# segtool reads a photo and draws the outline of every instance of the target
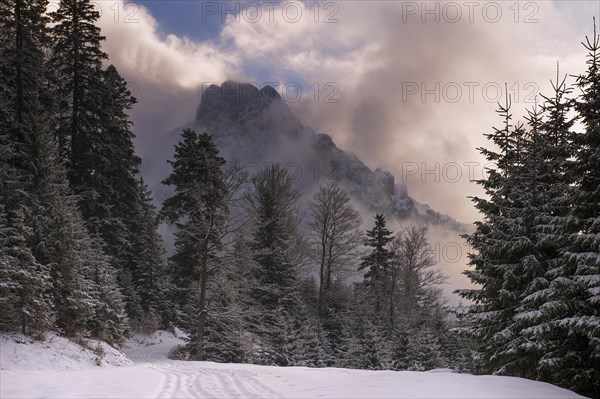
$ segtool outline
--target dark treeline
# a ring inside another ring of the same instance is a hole
[[[49,2],[41,0],[8,0],[0,4],[0,262],[0,327],[4,330],[20,329],[24,333],[39,337],[50,328],[75,339],[93,336],[114,344],[122,342],[127,332],[143,325],[158,325],[169,309],[162,295],[166,265],[162,243],[156,231],[156,214],[145,185],[138,177],[139,159],[134,150],[131,126],[127,113],[135,102],[124,80],[113,66],[103,67],[107,56],[101,49],[102,35],[95,23],[100,16],[89,1],[63,0],[55,13],[45,14]]]
[[[503,125],[487,135],[495,148],[479,150],[495,167],[490,169],[487,178],[477,182],[485,189],[486,198],[472,198],[484,219],[477,222],[475,232],[465,237],[474,250],[469,259],[473,269],[465,273],[478,287],[458,292],[474,304],[465,308],[463,316],[467,325],[461,332],[477,342],[478,361],[476,371],[486,374],[494,373],[547,381],[591,397],[600,398],[600,38],[594,29],[594,35],[583,43],[588,52],[586,73],[577,77],[572,87],[558,71],[551,96],[544,97],[529,111],[524,124],[512,122],[510,99],[496,111],[503,119]],[[575,133],[577,121],[584,131]]]

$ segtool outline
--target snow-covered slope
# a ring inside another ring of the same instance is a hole
[[[46,334],[46,339],[42,341],[35,341],[28,337],[15,333],[11,334],[5,333],[0,334],[0,370],[74,370],[92,368],[96,369],[99,365],[103,367],[130,365],[134,364],[126,355],[107,344],[103,342],[92,340],[86,340],[85,347],[50,332]]]
[[[2,364],[18,364],[12,359],[37,350],[38,362],[29,361],[20,363],[22,369],[26,365],[34,370],[11,369],[0,371],[0,397],[5,398],[250,398],[491,398],[547,399],[582,398],[572,392],[547,384],[516,378],[492,376],[477,376],[457,374],[447,370],[435,370],[426,372],[367,371],[329,368],[315,369],[296,367],[283,368],[240,364],[220,364],[209,362],[187,362],[167,360],[166,355],[171,346],[181,342],[180,338],[164,331],[148,336],[138,335],[128,342],[126,352],[139,363],[121,367],[93,367],[82,357],[80,370],[52,370],[56,361],[52,353],[63,353],[63,341],[51,339],[43,344],[20,344],[16,346],[8,340],[2,339]],[[12,348],[12,352],[7,355],[3,352]]]

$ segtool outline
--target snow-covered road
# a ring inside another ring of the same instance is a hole
[[[70,371],[2,371],[0,394],[2,398],[258,398],[477,398],[546,398],[581,398],[571,392],[546,384],[515,378],[464,375],[442,372],[434,373],[375,371],[266,367],[247,365],[193,362],[165,361],[156,363],[141,363],[131,366]]]
[[[547,384],[509,377],[463,375],[441,370],[426,372],[369,371],[327,368],[317,369],[294,367],[285,368],[237,364],[221,364],[209,362],[187,362],[170,360],[165,357],[175,341],[164,334],[150,342],[138,341],[126,353],[136,364],[117,367],[87,367],[80,370],[51,370],[48,364],[38,364],[38,370],[15,369],[14,354],[1,356],[4,370],[0,371],[0,398],[11,398],[369,398],[502,398],[537,399],[582,398],[572,392]],[[17,350],[3,342],[2,348],[18,352],[21,359],[32,359],[23,352],[32,349],[32,345],[17,346]],[[39,362],[47,362],[45,352],[39,354]],[[19,368],[26,367],[22,361]],[[34,363],[29,368],[36,368]],[[60,350],[65,351],[64,345]]]

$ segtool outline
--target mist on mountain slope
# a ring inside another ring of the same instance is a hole
[[[144,175],[158,205],[172,193],[170,188],[163,186],[160,182],[171,172],[167,162],[172,156],[182,130],[188,128],[211,134],[221,153],[230,165],[235,165],[251,175],[274,163],[281,165],[289,173],[301,195],[299,205],[306,222],[308,205],[320,185],[335,182],[350,194],[354,205],[362,215],[364,229],[371,228],[374,213],[386,214],[391,230],[398,231],[403,227],[418,224],[427,226],[431,243],[438,266],[449,278],[443,289],[451,304],[456,304],[459,298],[451,291],[469,286],[469,281],[462,273],[466,266],[467,248],[460,234],[466,232],[469,227],[411,198],[405,183],[397,181],[390,172],[379,169],[371,170],[355,155],[338,148],[329,135],[316,132],[304,125],[275,89],[269,86],[259,89],[250,84],[227,81],[220,86],[212,85],[204,91],[194,120],[164,136],[162,145],[156,146],[157,152],[145,157]],[[169,249],[172,242],[172,232],[162,225],[161,230]],[[349,278],[361,278],[358,274]]]

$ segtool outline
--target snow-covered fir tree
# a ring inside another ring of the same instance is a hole
[[[515,312],[507,358],[503,372],[535,379],[545,379],[544,365],[554,356],[550,343],[553,339],[547,333],[549,327],[547,323],[561,307],[561,278],[557,279],[561,269],[560,253],[568,236],[569,210],[567,199],[572,189],[572,177],[566,170],[573,152],[571,127],[573,122],[567,116],[572,102],[565,97],[569,92],[564,79],[560,81],[558,73],[552,97],[544,97],[545,102],[540,108],[537,104],[527,113],[528,129],[523,149],[523,166],[520,178],[524,189],[521,197],[522,211],[520,219],[525,221],[527,228],[525,238],[529,244],[527,253],[522,258],[522,277],[527,285],[518,298],[520,303]]]
[[[367,238],[366,245],[371,248],[370,252],[363,258],[358,270],[366,270],[364,278],[364,285],[368,298],[372,303],[372,310],[374,314],[381,317],[385,317],[388,303],[388,292],[390,272],[389,264],[392,256],[388,248],[389,243],[392,241],[392,232],[387,229],[384,215],[380,214],[375,214],[375,226],[366,232]]]
[[[45,332],[53,326],[53,312],[49,294],[51,283],[50,275],[47,267],[37,262],[27,244],[31,231],[25,224],[24,210],[20,209],[7,216],[4,210],[4,206],[0,204],[0,326],[0,330],[8,331],[18,329],[24,334],[28,334],[38,338],[43,338]]]
[[[292,239],[296,232],[295,207],[299,196],[287,171],[278,164],[274,164],[259,171],[252,179],[252,186],[248,199],[254,215],[255,225],[252,245],[253,259],[256,264],[254,279],[256,283],[253,290],[253,296],[262,314],[260,323],[256,326],[255,333],[260,337],[262,349],[261,362],[268,364],[288,365],[290,361],[290,351],[291,333],[288,328],[296,323],[299,309],[297,265],[293,253],[295,248]]]
[[[53,24],[52,31],[52,55],[49,61],[49,65],[53,73],[53,93],[59,101],[56,132],[61,158],[66,161],[71,184],[78,189],[77,194],[82,195],[82,201],[93,198],[94,193],[88,191],[93,188],[86,185],[86,180],[94,169],[90,156],[90,141],[99,130],[98,111],[102,63],[108,56],[101,48],[101,43],[104,39],[100,32],[100,28],[95,25],[100,16],[99,12],[89,0],[63,0],[56,11],[51,14]]]
[[[25,216],[27,220],[31,199],[28,195],[32,182],[30,166],[31,156],[29,152],[30,142],[35,135],[32,119],[45,112],[43,100],[48,97],[44,91],[45,85],[44,79],[45,69],[44,48],[49,44],[49,38],[47,24],[49,20],[45,12],[48,2],[41,0],[30,1],[16,0],[3,2],[0,6],[0,81],[0,159],[2,163],[0,174],[2,193],[7,213],[25,205]]]
[[[296,277],[296,271],[290,255],[292,215],[299,196],[287,171],[279,165],[275,164],[262,170],[256,175],[252,177],[252,189],[251,199],[256,215],[256,226],[252,248],[254,252],[254,258],[258,265],[256,273],[258,282],[255,295],[257,299],[265,308],[274,309],[280,307],[291,313],[294,305],[292,295],[295,290]]]
[[[138,196],[132,218],[129,223],[130,229],[130,242],[132,255],[135,255],[135,268],[132,272],[133,278],[129,295],[134,296],[127,301],[135,306],[138,301],[146,326],[153,325],[157,327],[166,327],[173,324],[174,310],[169,297],[169,290],[172,289],[170,279],[167,273],[166,255],[161,237],[158,233],[157,212],[152,202],[151,194],[143,180],[139,179],[137,184]],[[127,287],[128,283],[121,286]]]
[[[570,171],[575,179],[575,191],[571,199],[572,214],[576,221],[575,230],[570,231],[569,241],[563,252],[562,278],[555,283],[567,286],[562,289],[567,293],[569,307],[555,317],[552,324],[563,338],[567,334],[566,342],[574,343],[567,348],[563,340],[561,350],[555,347],[555,351],[562,356],[550,360],[549,368],[554,382],[589,396],[600,397],[600,190],[600,38],[594,21],[593,37],[587,37],[583,45],[588,52],[587,59],[587,72],[577,78],[575,85],[577,95],[574,106],[584,130],[575,136],[576,149],[575,158]]]
[[[90,246],[89,256],[87,259],[88,264],[87,268],[90,272],[93,285],[94,313],[94,318],[89,322],[91,335],[111,344],[116,345],[121,344],[124,339],[127,328],[127,318],[125,312],[125,305],[123,301],[123,296],[119,288],[117,281],[117,273],[111,263],[110,257],[104,254],[101,247],[102,241],[96,238],[91,237],[89,242]]]
[[[176,248],[172,260],[175,267],[173,271],[173,281],[177,289],[177,300],[184,318],[183,322],[190,335],[186,348],[191,359],[200,360],[204,359],[205,332],[208,314],[207,301],[207,291],[212,267],[218,252],[221,248],[224,229],[229,211],[227,204],[227,187],[224,180],[223,168],[225,161],[220,156],[217,148],[208,134],[199,134],[187,128],[182,134],[181,142],[176,145],[174,159],[169,162],[173,169],[171,173],[162,183],[175,187],[175,194],[163,202],[161,213],[162,219],[177,226],[175,246]]]
[[[381,370],[393,367],[392,358],[392,354],[390,342],[386,337],[385,329],[382,322],[376,319],[372,320],[366,319],[352,324],[352,328],[347,336],[346,349],[341,357],[340,362],[343,367],[371,370]]]
[[[408,339],[404,356],[402,360],[406,369],[413,371],[421,371],[444,367],[444,361],[438,337],[428,329],[419,328],[419,329],[410,330],[408,334]]]
[[[58,157],[57,149],[47,121],[36,119],[35,129],[37,133],[31,143],[33,185],[31,190],[32,204],[31,220],[34,234],[30,241],[35,256],[43,264],[49,267],[53,280],[53,297],[57,313],[57,326],[67,334],[73,336],[84,336],[89,333],[103,338],[112,343],[118,343],[123,339],[125,318],[120,291],[115,282],[116,272],[108,258],[103,252],[100,241],[89,234],[68,183],[65,170]]]
[[[480,150],[488,160],[496,163],[496,168],[480,183],[485,189],[489,199],[475,198],[476,207],[484,216],[483,221],[476,222],[476,232],[466,237],[476,251],[469,256],[474,269],[465,273],[480,287],[458,292],[475,303],[467,307],[467,325],[460,329],[477,340],[481,371],[513,375],[548,381],[592,397],[599,395],[598,309],[599,253],[598,205],[599,169],[600,75],[598,71],[600,36],[596,32],[583,44],[588,51],[588,72],[578,77],[575,87],[579,92],[575,100],[568,98],[572,91],[557,73],[553,96],[544,97],[544,104],[529,111],[527,128],[510,125],[509,106],[503,107],[499,111],[505,119],[505,127],[488,136],[501,151]],[[574,119],[568,114],[574,109],[585,130],[580,134],[573,134]]]
[[[460,295],[473,302],[468,311],[472,325],[463,331],[477,341],[481,360],[479,365],[482,372],[501,372],[516,354],[512,351],[514,314],[527,284],[523,261],[532,248],[528,235],[531,227],[529,221],[524,218],[526,207],[523,201],[526,191],[524,185],[522,151],[525,132],[522,125],[511,125],[510,101],[508,97],[505,106],[499,106],[498,114],[504,119],[504,126],[500,129],[494,128],[494,132],[486,135],[499,151],[482,148],[479,150],[494,167],[489,169],[487,178],[476,182],[484,188],[488,198],[472,198],[476,208],[483,216],[483,221],[476,222],[475,232],[464,237],[475,252],[469,253],[469,260],[474,269],[464,272],[478,288],[457,291]]]
[[[127,113],[137,101],[127,88],[127,83],[112,64],[103,71],[102,62],[108,58],[100,46],[104,39],[96,22],[100,16],[98,11],[90,1],[62,0],[56,12],[52,13],[52,54],[48,63],[52,74],[52,93],[61,100],[58,105],[56,134],[62,159],[67,167],[68,175],[74,193],[78,195],[80,209],[90,233],[97,235],[103,242],[101,247],[104,252],[111,255],[110,262],[117,269],[120,289],[124,293],[127,311],[134,324],[138,325],[145,317],[156,318],[156,310],[150,311],[147,303],[140,304],[146,294],[141,292],[139,279],[148,272],[143,269],[156,267],[140,251],[149,250],[157,254],[163,250],[160,240],[151,239],[139,246],[140,235],[149,233],[139,231],[142,225],[152,224],[142,202],[143,198],[139,194],[138,174],[141,160],[135,153],[133,141],[132,124]]]
[[[0,34],[0,88],[3,101],[10,111],[5,115],[9,124],[5,125],[6,131],[11,137],[13,141],[25,147],[29,134],[27,130],[29,119],[40,111],[42,99],[46,95],[43,91],[44,87],[45,66],[44,51],[49,44],[48,26],[49,19],[45,12],[48,4],[47,0],[7,0],[0,5],[0,23],[2,27]],[[26,159],[19,157],[12,161],[17,168],[23,168],[26,164]],[[26,147],[15,149],[25,151]]]

